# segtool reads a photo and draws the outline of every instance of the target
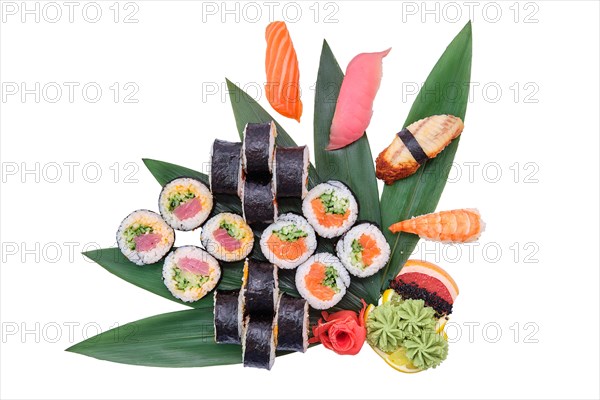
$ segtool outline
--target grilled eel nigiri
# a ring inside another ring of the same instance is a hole
[[[376,176],[387,184],[391,184],[395,181],[412,175],[427,160],[435,157],[454,139],[461,134],[464,126],[460,118],[450,115],[434,115],[414,122],[397,134],[391,144],[378,155],[376,162]]]

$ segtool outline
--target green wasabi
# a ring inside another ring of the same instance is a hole
[[[420,335],[411,337],[403,342],[403,345],[406,350],[406,354],[415,367],[422,369],[434,368],[441,364],[447,357],[448,351],[448,342],[440,335],[431,331],[424,331]]]
[[[399,309],[400,305],[388,302],[377,307],[370,312],[366,323],[367,327],[367,340],[372,345],[387,353],[395,352],[400,347],[405,336],[403,331],[399,328],[400,322]]]

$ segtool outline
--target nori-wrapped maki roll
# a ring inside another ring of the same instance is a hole
[[[246,317],[243,329],[242,340],[242,347],[243,363],[244,367],[262,368],[270,370],[275,360],[276,342],[276,337],[275,333],[276,327],[276,320],[272,315],[268,317],[262,316],[253,316]]]
[[[266,175],[271,175],[275,142],[275,138],[277,134],[275,125],[272,121],[268,123],[248,123],[245,128],[244,133],[244,138],[242,152],[242,163],[245,173],[251,176]]]
[[[273,171],[275,190],[278,198],[290,197],[299,198],[304,198],[307,193],[308,178],[309,158],[308,146],[300,146],[298,147],[277,147]]]
[[[279,296],[277,268],[272,264],[264,262],[259,262],[249,259],[247,259],[244,265],[243,278],[241,293],[246,314],[252,315],[256,314],[273,315],[277,309],[276,304]]]
[[[269,224],[273,222],[277,216],[277,203],[273,189],[272,183],[269,179],[267,181],[251,179],[247,178],[244,182],[241,196],[244,218],[248,224]]]
[[[216,139],[213,143],[211,150],[210,186],[213,194],[218,194],[237,195],[240,193],[242,177],[241,170],[241,159],[242,143],[238,142],[235,143]]]
[[[309,307],[307,301],[301,298],[296,298],[282,293],[279,300],[278,317],[277,326],[278,324],[278,333],[277,350],[305,352],[308,347],[309,311]]]
[[[240,344],[241,328],[243,317],[242,312],[242,308],[239,303],[242,299],[239,295],[239,291],[235,290],[230,291],[216,290],[214,296],[214,322],[215,340],[217,343]]]

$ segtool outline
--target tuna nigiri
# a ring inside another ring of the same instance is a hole
[[[416,234],[425,239],[436,241],[452,243],[462,243],[474,241],[479,237],[484,228],[484,224],[481,220],[479,212],[475,209],[459,209],[455,210],[445,211],[428,214],[413,218],[393,224],[389,228],[392,233],[405,232]]]
[[[265,63],[267,82],[265,86],[266,96],[269,102],[274,109],[283,116],[295,119],[299,122],[302,114],[303,108],[300,98],[299,77],[299,71],[297,57],[293,44],[285,23],[281,21],[274,21],[267,26],[266,31],[266,35],[267,46]]]
[[[389,52],[391,48],[381,52],[359,54],[349,63],[341,87],[330,131],[330,140],[327,150],[339,149],[352,143],[362,136],[369,124],[373,113],[372,109],[374,100],[380,85],[382,74],[382,60]]]

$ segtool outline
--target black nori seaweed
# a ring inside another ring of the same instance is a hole
[[[301,146],[297,147],[277,147],[275,160],[276,164],[276,193],[278,198],[291,197],[301,198],[306,182],[302,180],[306,167],[304,163],[304,153],[307,146]]]
[[[229,291],[217,290],[215,293],[214,316],[215,334],[215,340],[217,343],[240,344],[241,342],[239,334],[238,307],[239,299],[239,291],[235,290]]]
[[[259,314],[263,314],[266,316],[273,315],[275,311],[275,300],[277,297],[277,280],[276,267],[270,263],[257,261],[249,259],[247,262],[247,277],[244,288],[242,288],[245,302],[245,312],[250,315]]]
[[[304,338],[308,336],[302,331],[309,328],[305,326],[306,314],[308,310],[306,307],[306,300],[299,298],[295,298],[285,294],[280,297],[278,312],[278,333],[277,350],[304,352],[305,348]]]
[[[275,201],[271,182],[269,181],[265,182],[258,180],[247,178],[244,183],[243,199],[244,211],[244,216],[247,223],[252,224],[257,223],[268,224],[274,222],[275,212]]]
[[[418,164],[422,165],[426,161],[429,159],[429,158],[417,140],[411,132],[406,128],[404,128],[397,134]]]
[[[240,168],[242,143],[238,142],[230,142],[217,139],[213,143],[211,167],[211,190],[213,194],[221,194],[238,195],[238,185],[241,178],[239,175]]]
[[[271,135],[271,129],[275,129],[271,122],[267,123],[248,123],[245,128],[244,141],[245,157],[246,161],[245,166],[245,172],[249,175],[253,175],[270,174],[271,171],[270,160],[271,153],[273,149],[269,147]]]
[[[244,362],[244,367],[248,367],[270,369],[270,362],[273,343],[273,316],[254,316],[246,317],[246,323],[245,336],[244,340],[245,346],[243,358]]]
[[[391,281],[390,286],[393,289],[404,298],[416,299],[420,299],[424,300],[426,306],[432,307],[436,312],[437,317],[452,314],[452,305],[437,295],[437,292],[430,292],[420,287],[414,282],[406,282],[399,277]]]

